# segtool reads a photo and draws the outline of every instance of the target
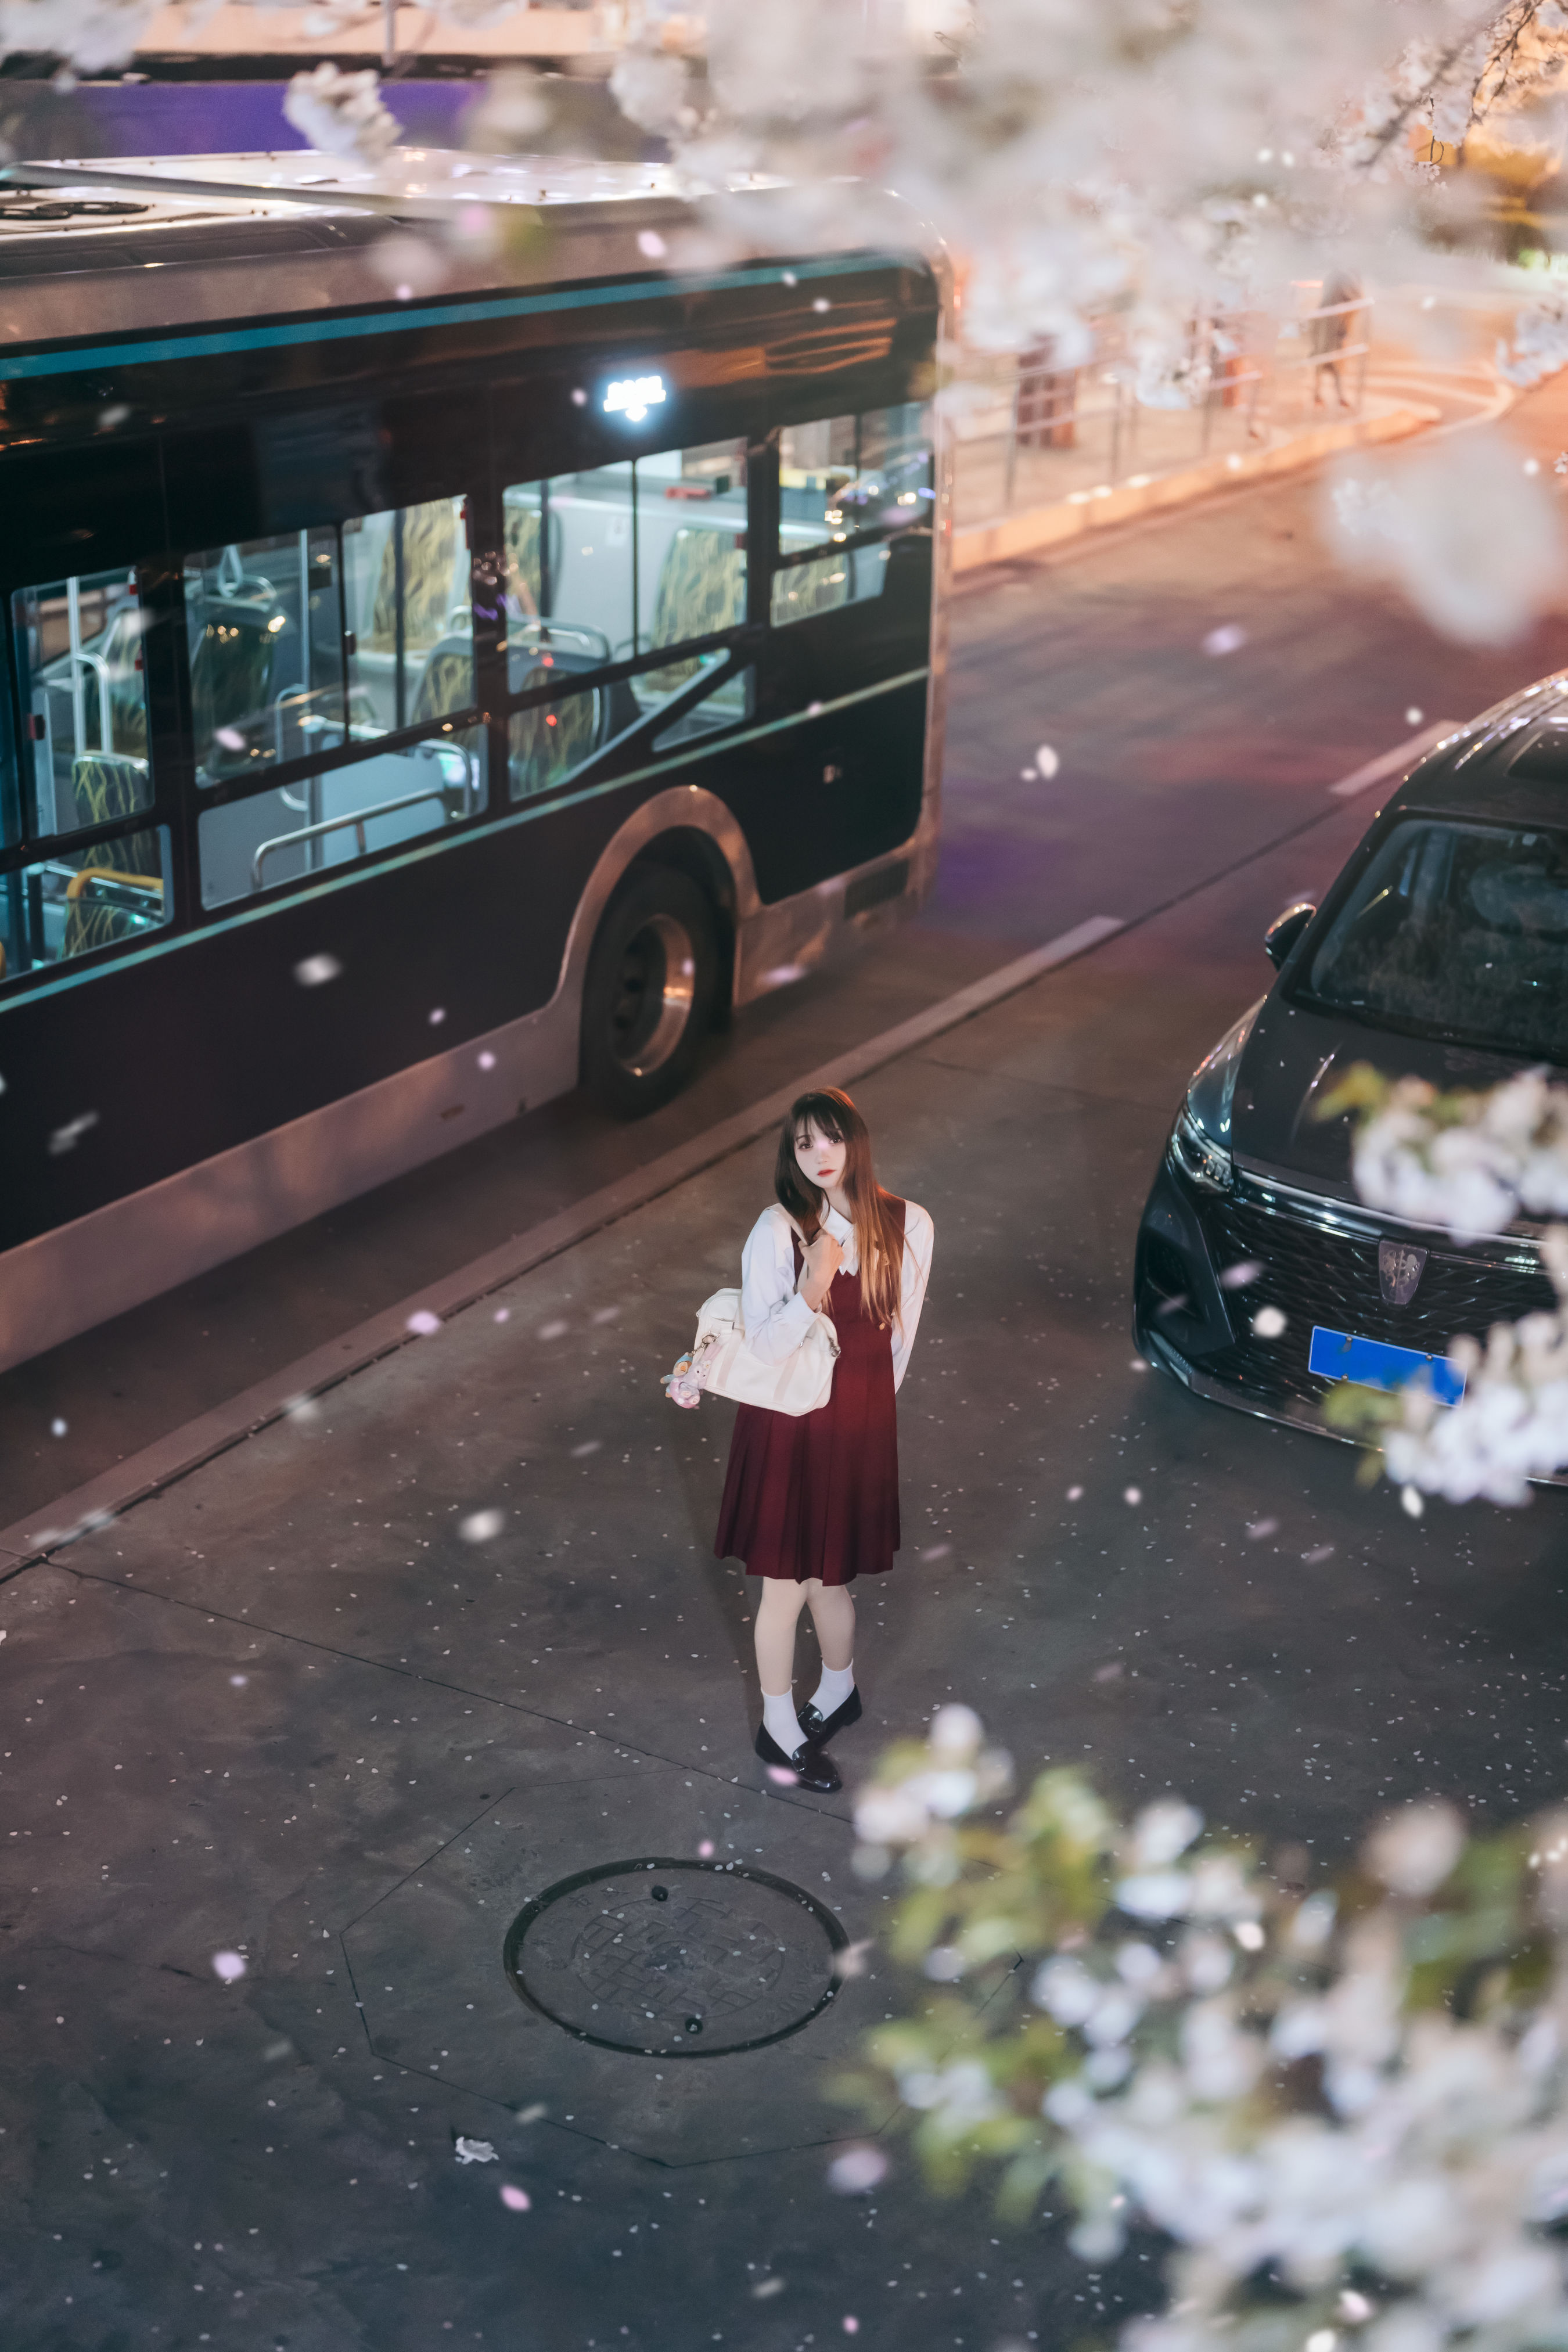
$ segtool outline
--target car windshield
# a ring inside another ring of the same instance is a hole
[[[1411,818],[1397,824],[1377,849],[1311,960],[1305,992],[1320,1003],[1355,1012],[1426,1034],[1568,1064],[1568,834]]]

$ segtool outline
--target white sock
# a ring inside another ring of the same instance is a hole
[[[793,1759],[802,1746],[802,1736],[791,1690],[783,1694],[774,1696],[763,1692],[763,1724],[767,1732],[785,1756]]]
[[[855,1686],[853,1660],[844,1669],[832,1669],[824,1664],[821,1679],[811,1703],[825,1722],[847,1698]]]

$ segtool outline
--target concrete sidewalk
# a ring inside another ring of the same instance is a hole
[[[965,522],[965,507],[984,503],[974,444],[960,443],[956,457],[958,520],[953,540],[953,570],[959,574],[1080,539],[1087,534],[1213,495],[1221,490],[1311,468],[1336,454],[1405,439],[1440,422],[1442,411],[1427,402],[1369,396],[1358,415],[1320,422],[1298,422],[1258,444],[1246,437],[1244,411],[1226,412],[1234,446],[1226,448],[1223,438],[1207,457],[1131,473],[1117,482],[1087,478],[1074,486],[1040,494],[1067,472],[1060,452],[1045,452],[1032,468],[1034,478],[1011,511]],[[1090,465],[1089,476],[1104,467]]]
[[[767,1195],[771,1145],[762,1139],[584,1242],[0,1588],[8,1892],[3,2332],[7,2352],[112,2352],[133,2344],[408,2352],[452,2340],[527,2352],[821,2347],[853,2331],[868,2352],[984,2352],[1106,2331],[1151,2293],[1144,2249],[1087,2274],[1047,2221],[1005,2231],[982,2197],[933,2206],[903,2160],[870,2203],[826,2191],[827,2145],[848,2128],[824,2094],[867,2025],[920,1996],[872,1948],[863,1973],[835,1979],[835,1953],[877,1936],[888,1892],[850,1871],[849,1794],[822,1802],[772,1786],[752,1754],[751,1601],[739,1568],[710,1558],[730,1412],[671,1413],[656,1385]],[[1138,1208],[1184,1075],[1268,975],[1258,934],[1284,898],[1330,877],[1366,814],[1334,802],[1316,830],[879,1071],[859,1087],[886,1180],[934,1213],[936,1274],[901,1406],[905,1541],[895,1575],[859,1594],[866,1723],[840,1744],[849,1778],[949,1696],[971,1701],[1019,1759],[1087,1761],[1119,1797],[1177,1786],[1222,1820],[1336,1854],[1378,1802],[1435,1783],[1502,1816],[1561,1789],[1563,1682],[1536,1630],[1558,1598],[1556,1496],[1528,1513],[1405,1519],[1393,1496],[1359,1492],[1344,1451],[1198,1404],[1133,1362],[1126,1332],[1128,1262]],[[493,2143],[496,2163],[458,2161],[458,2134]]]

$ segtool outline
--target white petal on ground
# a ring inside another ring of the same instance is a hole
[[[473,1512],[458,1521],[458,1532],[462,1539],[471,1544],[489,1542],[500,1534],[505,1524],[505,1514],[502,1510],[491,1508]]]

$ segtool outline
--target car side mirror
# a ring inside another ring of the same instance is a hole
[[[1264,942],[1267,952],[1277,969],[1282,966],[1317,911],[1314,902],[1301,900],[1291,904],[1279,915],[1265,933]]]

